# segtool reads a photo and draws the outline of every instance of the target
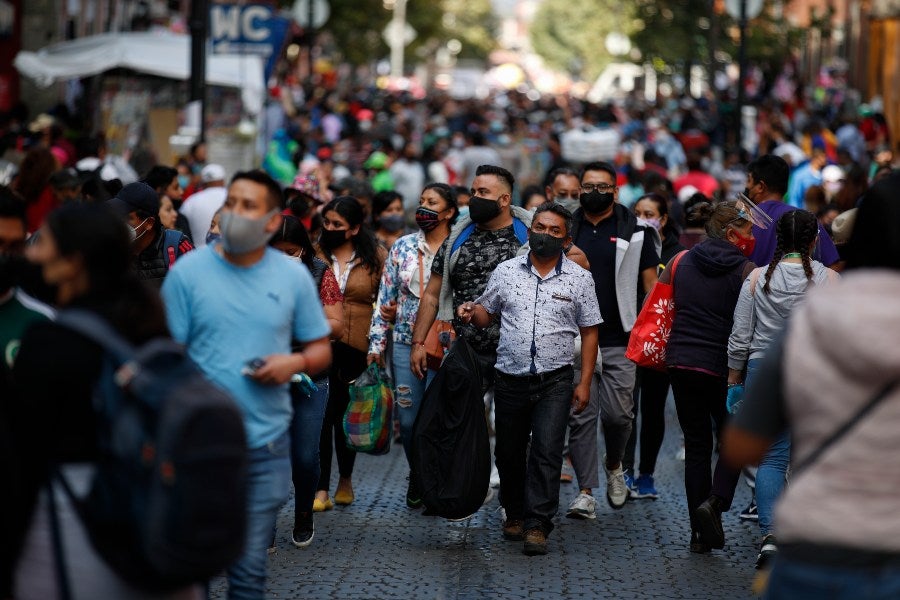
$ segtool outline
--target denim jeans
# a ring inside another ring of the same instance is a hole
[[[553,529],[552,519],[558,511],[560,480],[565,433],[573,394],[573,370],[569,367],[541,380],[531,376],[515,377],[497,372],[495,389],[496,433],[495,459],[500,476],[500,500],[509,519],[524,519],[525,529],[538,528],[548,535]]]
[[[769,600],[818,600],[826,598],[830,600],[854,600],[858,598],[864,598],[868,600],[892,600],[900,597],[900,570],[897,566],[858,568],[814,564],[798,561],[785,556],[782,551],[776,560],[769,580],[765,598]]]
[[[417,378],[410,369],[410,359],[411,345],[394,341],[392,354],[393,360],[393,373],[395,388],[395,408],[400,427],[400,433],[404,451],[409,464],[411,457],[412,435],[413,426],[421,404],[427,386],[434,378],[437,372],[429,369],[424,380]]]
[[[760,533],[764,536],[772,532],[773,517],[775,505],[782,492],[785,485],[785,476],[789,465],[791,444],[789,432],[785,431],[776,440],[769,449],[761,461],[756,476],[755,496],[758,510]],[[750,359],[747,364],[747,371],[745,379],[745,387],[749,386],[756,374],[762,359]]]
[[[271,541],[278,510],[288,497],[290,486],[290,437],[286,432],[277,439],[262,447],[248,450],[248,492],[246,541],[243,554],[227,571],[229,587],[228,598],[232,600],[256,600],[265,598],[267,550]]]
[[[320,439],[329,393],[329,381],[326,376],[314,381],[318,389],[310,395],[301,392],[295,384],[291,386],[291,398],[294,412],[290,428],[291,444],[291,465],[292,477],[295,493],[295,519],[299,517],[299,513],[311,513],[320,474]]]

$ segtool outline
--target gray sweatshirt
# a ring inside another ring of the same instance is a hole
[[[764,352],[784,326],[791,312],[804,296],[810,287],[802,264],[780,261],[771,276],[769,295],[764,292],[766,266],[754,270],[744,281],[734,313],[734,322],[728,345],[728,365],[730,369],[744,370],[748,359],[762,358]],[[838,274],[817,261],[811,261],[814,285],[819,285],[838,279]]]

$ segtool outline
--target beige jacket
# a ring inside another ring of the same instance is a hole
[[[900,377],[900,272],[882,270],[854,272],[835,284],[810,291],[806,304],[794,312],[785,349],[785,393],[793,443],[792,462],[802,461],[890,381]],[[900,511],[896,510],[900,479],[900,386],[888,397],[810,467],[792,479],[776,510],[776,529],[780,542],[823,544],[900,554]]]

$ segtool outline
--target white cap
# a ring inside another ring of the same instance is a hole
[[[212,163],[207,165],[201,170],[200,177],[202,183],[209,183],[217,181],[225,181],[226,175],[224,168],[220,165]]]
[[[841,167],[834,165],[826,165],[822,171],[822,176],[823,182],[830,183],[834,183],[839,182],[845,179],[845,174]]]
[[[683,204],[687,202],[693,195],[699,192],[699,189],[693,186],[689,185],[685,185],[678,193],[678,200]]]

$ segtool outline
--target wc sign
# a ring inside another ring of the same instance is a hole
[[[213,52],[227,54],[257,54],[267,60],[266,77],[270,73],[276,59],[281,50],[289,25],[289,19],[278,16],[270,6],[259,4],[213,4],[210,9],[210,39]]]

